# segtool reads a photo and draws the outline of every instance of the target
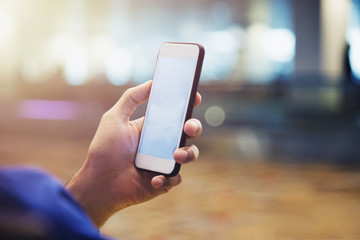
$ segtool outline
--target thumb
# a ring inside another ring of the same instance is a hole
[[[115,105],[113,106],[111,110],[116,112],[116,115],[123,121],[129,121],[130,116],[132,115],[135,110],[137,106],[148,100],[151,87],[152,83],[152,81],[148,81],[135,87],[130,88],[126,90]]]

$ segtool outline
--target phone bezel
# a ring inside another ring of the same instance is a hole
[[[158,55],[155,67],[153,85],[156,80],[156,72],[158,65],[158,59],[161,57],[188,58],[191,58],[197,60],[193,79],[189,94],[188,95],[187,109],[184,113],[183,120],[183,124],[191,117],[196,95],[199,80],[204,56],[204,48],[200,44],[194,43],[165,42],[161,46]],[[135,166],[139,168],[159,173],[170,176],[176,175],[180,169],[180,164],[177,163],[168,159],[161,158],[139,153],[137,148],[137,154],[135,160]],[[182,129],[179,138],[178,144],[178,148],[183,147],[186,141],[186,135]],[[148,111],[146,111],[145,116],[144,123],[144,127],[146,127],[146,122]],[[150,91],[150,94],[148,104],[151,104],[152,94]],[[143,136],[141,133],[139,144],[140,147],[142,140]]]

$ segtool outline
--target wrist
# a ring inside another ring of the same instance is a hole
[[[109,201],[107,201],[106,196],[103,191],[104,186],[102,186],[86,171],[85,171],[83,166],[74,176],[69,182],[66,186],[66,188],[80,205],[89,217],[98,228],[104,224],[107,219],[111,216],[112,212],[110,210]]]

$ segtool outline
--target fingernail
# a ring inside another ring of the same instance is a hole
[[[195,131],[196,134],[199,130],[199,124],[198,126],[197,122],[193,121],[190,121],[190,123],[192,126],[192,127],[196,129],[196,133]]]
[[[153,183],[155,188],[161,188],[164,184],[164,180],[160,178],[156,178],[154,181],[154,183]]]

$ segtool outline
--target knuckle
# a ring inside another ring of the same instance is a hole
[[[176,184],[180,184],[182,182],[182,178],[181,175],[178,175],[178,183]]]
[[[105,120],[109,118],[110,118],[111,113],[109,112],[111,111],[107,111],[102,115],[101,120]]]
[[[133,87],[126,89],[123,94],[124,95],[126,96],[127,95],[131,94],[132,90],[133,92],[134,87]]]
[[[133,87],[131,88],[129,88],[124,91],[124,93],[123,93],[121,98],[126,99],[130,98],[131,96],[133,91]]]
[[[199,150],[196,145],[191,145],[190,149],[189,150],[190,154],[189,152],[190,158],[189,156],[190,160],[194,160],[198,158],[199,154]]]

